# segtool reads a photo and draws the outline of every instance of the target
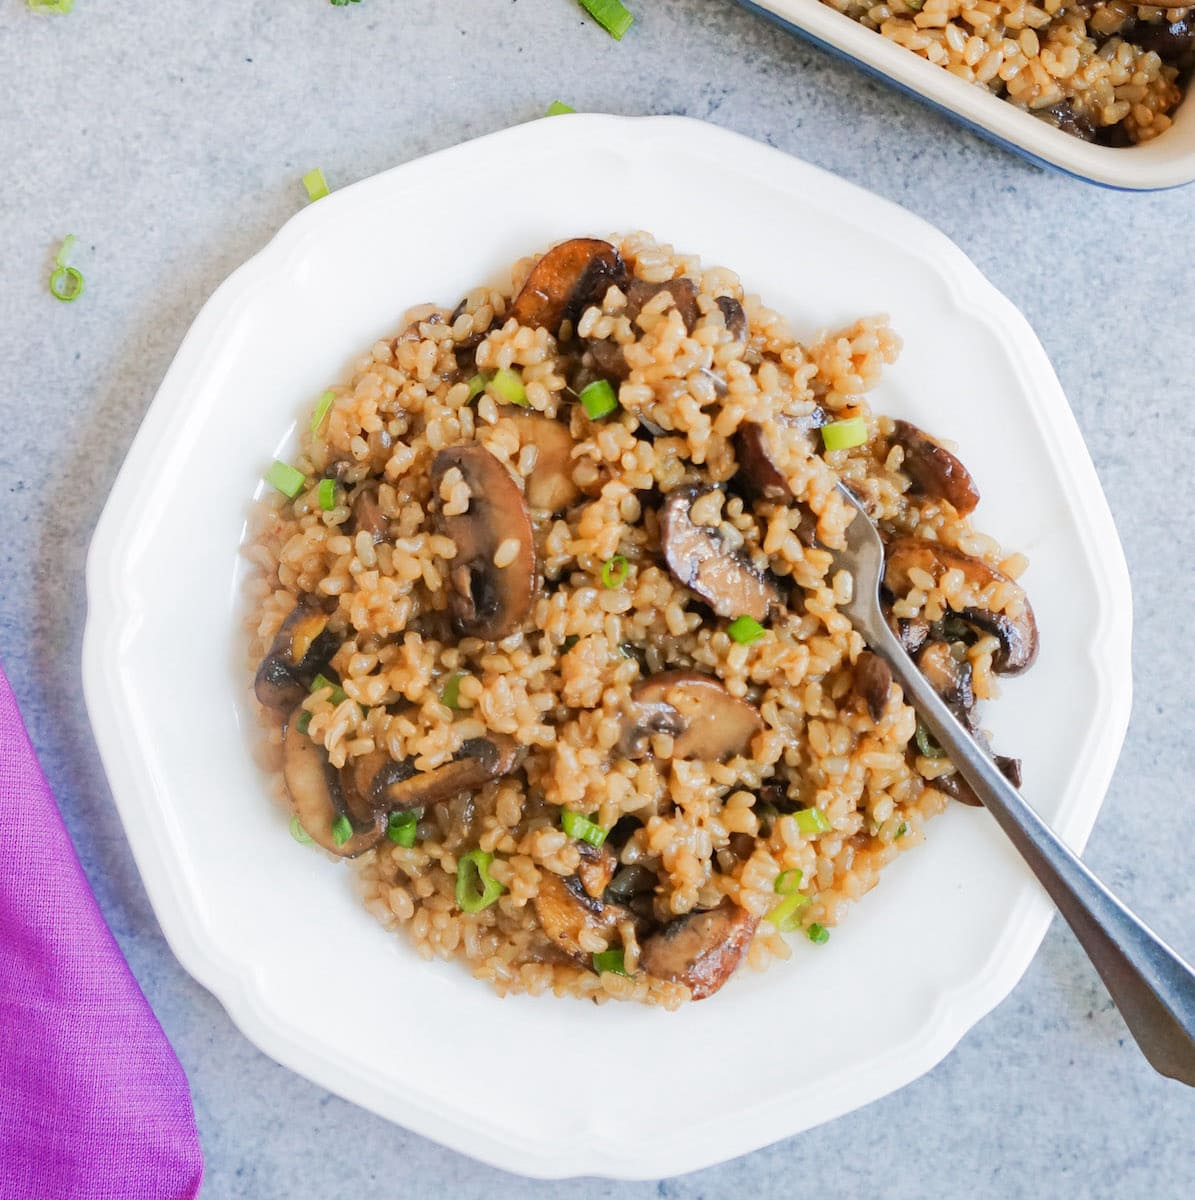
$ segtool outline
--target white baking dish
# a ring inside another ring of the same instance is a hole
[[[1185,102],[1176,111],[1172,128],[1149,143],[1124,149],[1094,145],[1052,127],[981,88],[963,80],[816,0],[740,0],[745,6],[755,10],[945,112],[983,136],[1034,161],[1105,186],[1129,190],[1155,190],[1187,184],[1195,180],[1195,105]]]

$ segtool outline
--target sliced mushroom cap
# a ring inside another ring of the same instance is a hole
[[[674,736],[673,758],[718,761],[749,754],[752,738],[765,727],[759,712],[747,701],[731,696],[720,682],[711,676],[685,671],[667,671],[650,676],[633,687],[630,705],[624,715],[620,744],[642,745],[642,753],[646,753],[650,733],[645,735],[640,731],[669,732]],[[667,721],[666,727],[660,728],[661,718]]]
[[[974,807],[983,807],[982,802],[962,775],[957,772],[939,777],[933,781],[933,787],[963,804]],[[1020,788],[1022,783],[1022,765],[1019,759],[996,754],[993,759],[998,768],[1015,788]]]
[[[948,501],[961,517],[971,513],[979,502],[979,493],[968,471],[958,458],[913,424],[896,420],[892,440],[903,448],[904,454],[903,470],[910,478],[915,492],[935,499]]]
[[[420,809],[476,790],[486,783],[510,774],[517,768],[523,752],[514,741],[504,735],[493,734],[488,737],[465,740],[452,760],[428,771],[418,771],[410,759],[398,761],[388,758],[373,778],[369,788],[374,807],[381,811]]]
[[[908,571],[916,567],[938,579],[947,569],[960,569],[969,583],[978,588],[983,588],[995,582],[1014,583],[1006,575],[983,561],[934,541],[913,537],[902,537],[894,540],[888,545],[884,578],[885,585],[894,595],[901,596],[912,590]],[[1019,674],[1032,665],[1038,650],[1038,633],[1034,616],[1028,599],[1024,597],[1022,614],[1015,618],[980,608],[966,608],[959,615],[967,622],[998,637],[1001,649],[993,656],[993,669],[1000,674]]]
[[[567,424],[538,413],[507,406],[500,409],[501,417],[514,423],[524,446],[533,445],[537,451],[534,466],[525,480],[525,499],[529,507],[555,513],[565,509],[581,494],[572,477],[572,454],[575,444]]]
[[[580,861],[576,874],[584,890],[590,897],[600,899],[611,882],[618,864],[618,858],[606,844],[596,847],[585,841],[581,841],[577,843]]]
[[[629,282],[625,289],[627,301],[624,313],[631,322],[635,324],[643,308],[661,292],[668,292],[671,296],[675,307],[681,316],[687,332],[692,333],[700,317],[697,301],[697,290],[693,281],[686,276],[663,282],[649,282],[636,279]]]
[[[546,870],[541,873],[539,887],[533,902],[541,926],[549,938],[569,956],[588,965],[591,961],[592,951],[582,948],[581,939],[584,934],[599,936],[608,941],[620,920],[633,918],[633,913],[616,903],[607,903],[588,894],[577,876],[563,877]]]
[[[564,320],[575,323],[587,305],[601,302],[610,285],[625,286],[628,274],[625,264],[614,246],[599,239],[575,238],[555,246],[536,263],[514,302],[510,312],[521,325],[545,328],[556,337]]]
[[[684,984],[689,987],[693,1001],[703,999],[719,990],[738,966],[751,941],[758,923],[758,917],[726,899],[717,908],[701,912],[693,912],[672,920],[661,930],[643,942],[639,963],[644,971],[656,978]]]
[[[741,343],[746,341],[748,336],[748,321],[742,305],[737,299],[727,296],[716,297],[716,303],[723,315],[725,326],[735,340]]]
[[[773,431],[758,422],[745,422],[736,433],[735,447],[739,465],[739,472],[748,491],[756,498],[781,503],[792,503],[794,497],[788,481],[779,464],[780,460],[774,437],[798,437],[806,440],[811,454],[817,451],[816,432],[826,421],[826,412],[817,405],[810,414],[779,420]]]
[[[687,486],[668,494],[660,516],[660,536],[665,559],[673,575],[708,604],[718,615],[730,620],[744,614],[758,621],[766,621],[772,605],[780,602],[779,590],[765,572],[755,567],[741,551],[728,549],[716,528],[694,524],[689,513],[693,503],[714,489],[710,487]]]
[[[375,544],[385,540],[389,535],[389,520],[383,513],[379,503],[379,484],[371,481],[359,490],[352,504],[352,532],[367,532]]]
[[[966,658],[956,658],[949,643],[935,640],[926,643],[917,656],[916,665],[937,693],[966,726],[972,726],[975,701],[972,685],[972,666]]]
[[[855,665],[854,682],[855,690],[863,700],[873,721],[879,722],[887,706],[892,684],[892,673],[886,661],[871,651],[864,650],[859,655]]]
[[[264,706],[281,711],[289,711],[305,697],[316,674],[326,666],[338,648],[338,638],[328,628],[328,617],[315,595],[303,594],[276,634],[268,653],[259,666],[255,678],[255,695]]]
[[[523,495],[503,464],[481,445],[473,444],[450,447],[437,453],[430,470],[433,494],[438,495],[443,476],[453,467],[459,470],[470,491],[469,509],[464,513],[446,516],[440,508],[438,521],[444,533],[455,542],[457,551],[448,573],[453,590],[450,606],[457,633],[497,641],[513,633],[527,619],[538,585],[532,525]],[[516,544],[515,557],[500,567],[495,564],[495,555],[511,541]]]
[[[1188,8],[1186,12],[1175,20],[1164,19],[1159,22],[1133,20],[1121,34],[1128,42],[1139,46],[1146,52],[1153,51],[1166,63],[1185,69],[1195,65],[1195,9]]]
[[[304,709],[300,706],[292,710],[284,732],[283,747],[284,777],[294,813],[305,832],[320,846],[341,857],[354,857],[372,848],[382,839],[386,826],[385,814],[373,812],[358,803],[350,804],[350,799],[360,799],[346,792],[346,782],[351,788],[351,779],[332,768],[324,748],[298,729],[298,721]],[[341,816],[348,820],[352,829],[351,837],[338,846],[333,836],[333,826]]]

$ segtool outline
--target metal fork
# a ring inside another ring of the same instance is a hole
[[[890,628],[881,608],[879,591],[884,569],[884,546],[862,503],[841,483],[838,492],[857,512],[846,533],[846,550],[834,552],[837,566],[849,571],[853,578],[852,600],[842,609],[872,651],[882,657],[930,732],[1029,865],[1083,946],[1147,1060],[1160,1073],[1195,1087],[1195,971],[1107,889],[1068,848],[1004,776],[925,679]]]

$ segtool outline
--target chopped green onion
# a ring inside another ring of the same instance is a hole
[[[475,399],[484,391],[486,384],[486,379],[483,374],[477,373],[469,380],[467,402],[471,403]]]
[[[417,826],[420,814],[420,810],[411,809],[391,812],[388,819],[387,836],[394,843],[405,848],[411,848],[415,845],[417,838]]]
[[[593,420],[600,419],[614,412],[619,406],[618,398],[611,384],[607,380],[602,379],[591,382],[579,394],[580,404],[588,417]]]
[[[73,9],[74,0],[27,0],[27,7],[33,12],[55,12],[69,14]]]
[[[570,635],[564,639],[562,646],[562,652],[566,653],[576,645],[577,645],[580,639],[578,635]]]
[[[72,234],[68,234],[64,239],[58,253],[55,258],[55,264],[59,267],[64,267],[67,265],[65,261],[77,240],[76,236]]]
[[[774,883],[774,892],[783,895],[789,895],[793,893],[799,888],[803,875],[801,869],[791,869],[780,872],[776,877]]]
[[[811,896],[795,890],[784,896],[765,918],[780,932],[793,932],[800,927],[800,914],[811,902]]]
[[[767,631],[759,622],[747,615],[741,615],[731,622],[727,629],[728,636],[738,644],[749,645],[764,637]]]
[[[625,967],[624,950],[620,948],[593,954],[593,969],[598,973],[610,973],[627,976],[628,972]]]
[[[322,479],[318,486],[317,492],[319,507],[324,511],[332,511],[336,506],[336,482],[332,479]]]
[[[488,384],[503,402],[522,407],[529,407],[525,389],[519,373],[509,368],[502,368],[494,373]]]
[[[464,676],[460,673],[455,673],[448,677],[441,692],[440,698],[442,703],[447,707],[454,710],[459,709],[459,688],[461,680]]]
[[[501,883],[491,877],[488,869],[494,858],[493,854],[477,849],[462,856],[459,861],[455,889],[456,904],[466,913],[478,913],[493,904],[506,889]]]
[[[615,40],[620,40],[633,24],[634,19],[632,14],[620,0],[579,0],[582,6]]]
[[[299,733],[307,734],[312,718],[312,713],[306,710],[304,710],[297,719],[296,724],[296,728]]]
[[[902,820],[895,833],[895,839],[900,839],[908,833],[908,823]]]
[[[328,186],[324,175],[321,169],[317,167],[303,175],[302,181],[307,191],[309,201],[313,202],[328,195],[330,190]]]
[[[800,832],[807,835],[824,833],[830,831],[831,825],[823,812],[819,808],[813,807],[796,812],[794,816]]]
[[[574,108],[558,100],[551,102],[546,112],[546,116],[554,116],[558,115],[571,114],[577,112]]]
[[[307,845],[312,844],[313,839],[309,836],[303,828],[297,815],[291,817],[289,828],[290,834],[295,841],[303,845]]]
[[[853,417],[828,423],[820,428],[825,449],[829,451],[844,450],[863,444],[867,441],[867,427],[865,419],[861,417]]]
[[[807,930],[807,935],[810,941],[816,944],[825,944],[829,939],[830,935],[830,931],[819,923],[815,922],[810,924]]]
[[[629,572],[629,563],[625,556],[618,554],[603,563],[600,574],[601,583],[604,588],[611,589],[619,587],[626,579]]]
[[[294,499],[303,488],[306,482],[306,477],[294,467],[280,461],[276,459],[264,475],[264,480],[288,498]]]
[[[315,677],[310,687],[310,693],[315,693],[326,688],[332,688],[330,700],[334,705],[340,705],[347,697],[346,692],[337,684],[319,672]]]
[[[335,400],[335,395],[333,391],[329,390],[323,393],[317,402],[310,423],[310,433],[315,434],[319,431]]]
[[[82,275],[75,267],[57,266],[49,278],[49,290],[54,297],[63,302],[72,302],[80,296],[84,289],[84,280]]]
[[[608,830],[602,826],[590,820],[583,815],[568,809],[561,809],[561,824],[565,832],[571,837],[579,840],[583,840],[595,847],[601,847],[608,834]]]
[[[331,6],[346,6],[350,3],[359,3],[361,0],[330,0]]]
[[[923,756],[933,759],[940,759],[946,757],[945,753],[933,737],[928,727],[919,717],[916,724],[915,737],[916,745]]]
[[[332,837],[336,846],[342,846],[350,839],[353,833],[352,825],[348,817],[342,814],[336,818],[332,826]]]

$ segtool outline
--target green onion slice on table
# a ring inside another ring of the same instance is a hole
[[[615,40],[620,40],[633,24],[634,18],[632,14],[620,0],[579,0],[582,6]]]

